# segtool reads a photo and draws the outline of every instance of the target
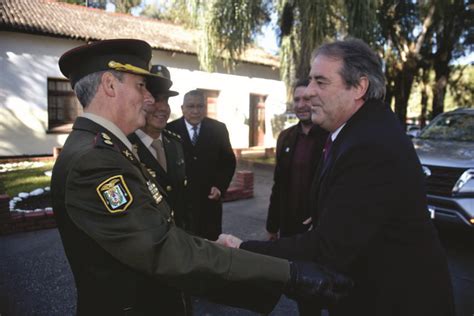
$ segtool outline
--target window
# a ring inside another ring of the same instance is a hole
[[[48,132],[53,133],[66,133],[71,132],[72,124],[78,115],[82,114],[82,108],[74,92],[71,88],[69,81],[64,79],[58,79],[48,78]]]
[[[210,118],[217,119],[217,100],[219,95],[219,91],[214,90],[198,89],[196,89],[203,93],[205,98],[206,106],[207,111],[206,116]]]

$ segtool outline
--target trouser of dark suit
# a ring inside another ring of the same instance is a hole
[[[297,301],[298,310],[300,316],[320,316],[321,314],[321,307],[317,304],[311,301]]]

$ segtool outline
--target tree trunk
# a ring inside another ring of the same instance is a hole
[[[408,102],[412,86],[417,68],[417,62],[413,57],[409,57],[409,60],[403,64],[402,70],[396,75],[394,91],[395,105],[395,112],[401,123],[403,127],[406,127],[406,119]]]
[[[437,66],[435,61],[435,69],[436,77],[433,90],[433,104],[432,119],[439,114],[444,112],[444,102],[446,91],[450,70],[447,64],[443,65],[444,67]]]
[[[428,95],[429,77],[429,70],[430,69],[426,68],[422,70],[422,75],[421,86],[422,84],[421,93],[421,111],[419,119],[419,124],[420,128],[422,128],[426,125],[427,115],[428,99],[429,99]]]

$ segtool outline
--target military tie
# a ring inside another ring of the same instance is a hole
[[[193,126],[192,128],[193,132],[192,139],[191,137],[191,141],[193,145],[193,146],[197,143],[198,135],[198,131],[197,133],[198,126]]]
[[[152,142],[151,146],[155,149],[156,153],[156,156],[157,160],[161,166],[166,172],[167,170],[167,166],[166,157],[162,141],[161,139],[156,139]]]

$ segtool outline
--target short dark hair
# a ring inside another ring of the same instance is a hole
[[[293,92],[297,89],[295,88],[302,87],[307,87],[309,84],[309,79],[307,78],[302,78],[304,79],[300,79],[294,84],[293,88]]]
[[[183,105],[187,97],[193,96],[201,98],[203,102],[205,102],[205,98],[204,93],[200,90],[195,89],[195,90],[188,91],[185,95],[184,93],[183,101]]]
[[[385,95],[386,85],[385,77],[382,68],[382,63],[381,59],[366,43],[359,39],[350,38],[342,41],[337,41],[325,44],[316,49],[313,55],[313,59],[320,55],[341,60],[343,65],[340,71],[341,76],[345,82],[347,87],[353,87],[358,86],[361,77],[367,77],[369,82],[369,86],[364,97],[365,100],[370,99],[383,99]]]

